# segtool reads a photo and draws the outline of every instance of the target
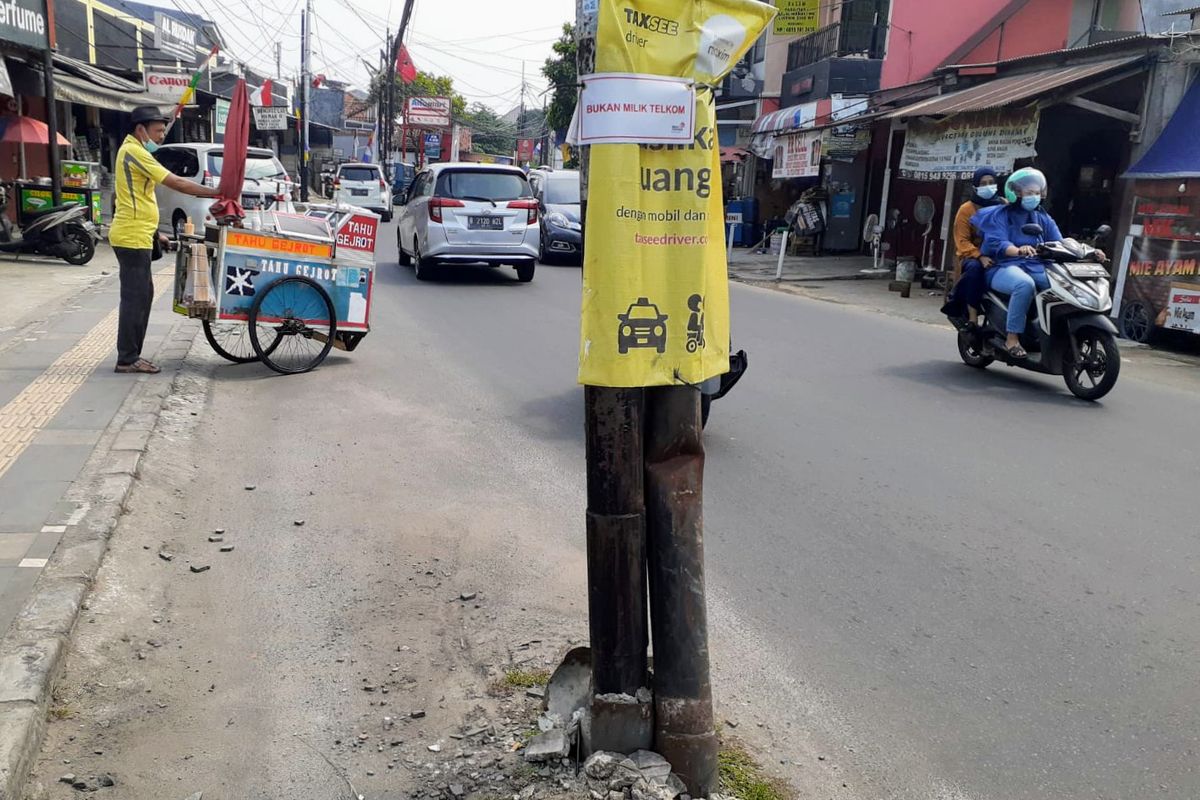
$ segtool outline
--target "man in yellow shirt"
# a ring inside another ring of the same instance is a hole
[[[141,357],[154,295],[151,266],[156,236],[165,246],[167,238],[158,232],[159,214],[154,188],[161,183],[176,191],[198,197],[218,197],[216,190],[174,175],[153,158],[152,154],[165,139],[168,120],[156,106],[141,106],[132,111],[132,130],[118,150],[115,166],[115,205],[109,240],[119,264],[120,296],[116,373],[158,373],[161,369]]]

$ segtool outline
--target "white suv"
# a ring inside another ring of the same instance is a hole
[[[381,167],[377,164],[357,163],[346,163],[339,166],[333,178],[333,195],[331,199],[336,203],[342,203],[367,209],[378,213],[384,222],[390,222],[392,218],[392,195],[391,188],[385,180]]]
[[[250,210],[262,208],[285,212],[294,212],[291,198],[294,184],[283,166],[270,149],[248,148],[241,202],[244,209]],[[153,156],[173,174],[214,188],[219,184],[223,165],[223,145],[207,143],[163,144]],[[155,189],[160,215],[160,228],[180,235],[189,217],[199,231],[214,220],[208,212],[214,200],[182,194],[161,184]]]
[[[538,205],[526,176],[519,168],[493,164],[459,163],[438,163],[419,173],[409,188],[397,224],[400,264],[414,264],[418,280],[427,280],[439,264],[484,264],[490,266],[514,265],[520,282],[532,281],[539,248]]]

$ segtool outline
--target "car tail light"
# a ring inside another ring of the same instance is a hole
[[[527,209],[527,224],[532,225],[537,224],[538,205],[536,200],[517,200],[508,202],[508,208],[513,209]]]
[[[461,208],[466,206],[462,201],[450,198],[435,197],[430,199],[428,206],[430,220],[439,223],[443,222],[442,208]]]
[[[202,183],[206,186],[211,187],[215,187],[216,185],[211,172],[206,169],[203,174]]]
[[[335,178],[332,185],[335,190],[340,188],[341,182],[340,178]]]
[[[380,179],[379,184],[381,189],[386,190],[387,188],[387,183],[382,179]]]

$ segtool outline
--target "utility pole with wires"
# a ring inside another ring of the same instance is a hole
[[[276,75],[275,76],[277,80],[282,81],[283,79],[282,64],[282,43],[278,41],[275,44]]]
[[[405,0],[400,23],[395,38],[391,40],[388,52],[388,62],[386,66],[386,79],[387,149],[384,156],[384,172],[390,176],[392,172],[391,157],[392,147],[391,142],[392,130],[396,113],[396,85],[397,61],[412,14],[415,0]],[[405,143],[402,135],[401,148],[401,161],[403,161]]]
[[[309,104],[312,79],[311,68],[311,27],[313,15],[312,0],[306,0],[306,5],[301,17],[301,113],[300,150],[301,202],[309,202],[310,168],[309,160],[310,154],[310,108]]]

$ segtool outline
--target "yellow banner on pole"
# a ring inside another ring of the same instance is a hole
[[[821,0],[777,0],[778,14],[775,18],[773,32],[777,35],[803,35],[815,32],[820,26],[820,10]]]
[[[579,382],[587,385],[617,387],[694,384],[728,371],[730,336],[727,268],[719,151],[713,87],[743,57],[770,22],[776,9],[755,0],[601,0],[596,39],[596,72],[663,75],[693,79],[697,84],[694,138],[687,144],[600,144],[591,146],[585,244]]]

